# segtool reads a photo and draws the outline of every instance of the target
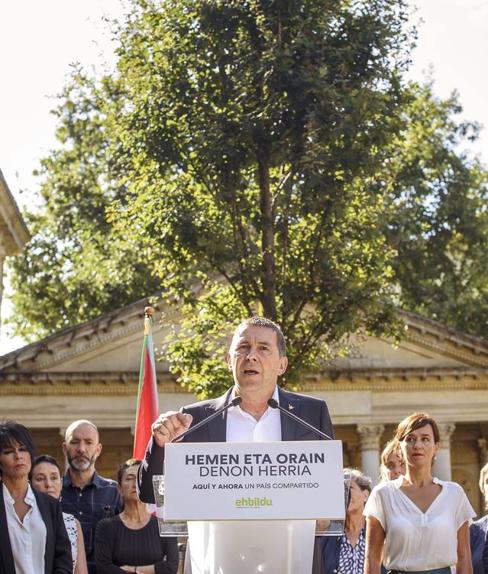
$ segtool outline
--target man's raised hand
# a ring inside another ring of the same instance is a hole
[[[152,425],[151,429],[154,440],[158,446],[162,447],[173,440],[187,430],[190,426],[193,419],[192,415],[184,413],[172,411],[170,411],[160,415],[156,421]]]

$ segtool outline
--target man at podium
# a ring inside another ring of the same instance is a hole
[[[321,438],[315,428],[328,438],[333,438],[333,430],[326,402],[312,397],[285,391],[278,386],[278,380],[285,372],[288,364],[285,341],[280,327],[271,320],[261,317],[253,317],[243,321],[235,330],[227,357],[228,368],[233,372],[234,385],[224,395],[216,399],[203,401],[184,407],[178,412],[162,413],[152,426],[152,437],[148,444],[138,478],[139,496],[145,502],[154,503],[152,476],[163,473],[164,448],[167,443],[177,440],[192,442],[241,442],[317,440]]]

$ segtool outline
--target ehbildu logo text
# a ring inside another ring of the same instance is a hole
[[[261,497],[253,497],[255,498],[247,497],[243,497],[235,500],[235,506],[239,508],[242,507],[253,507],[257,508],[267,506],[272,506],[272,499],[265,497],[259,498]]]

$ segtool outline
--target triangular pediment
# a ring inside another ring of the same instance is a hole
[[[94,320],[59,332],[47,338],[0,357],[0,371],[7,372],[20,371],[38,373],[85,372],[129,372],[134,373],[139,371],[143,334],[144,309],[149,303],[149,299],[145,298]],[[445,369],[488,368],[488,345],[484,340],[451,330],[441,324],[407,312],[399,311],[400,318],[405,322],[405,337],[398,343],[380,338],[355,336],[351,338],[351,348],[348,356],[336,359],[330,367],[334,370],[343,371]],[[158,319],[163,309],[165,317],[164,325],[159,319],[154,322],[153,335],[156,350],[160,349],[171,325],[177,323],[177,314],[161,304],[155,308]],[[157,364],[158,372],[167,372],[167,366],[164,361]]]
[[[332,367],[339,369],[355,370],[380,369],[404,369],[459,368],[467,365],[466,360],[452,356],[443,349],[433,349],[430,345],[405,339],[397,343],[376,337],[351,337],[348,355],[337,359],[332,363]]]
[[[150,302],[148,297],[93,320],[61,331],[47,338],[0,357],[0,371],[20,370],[20,371],[53,373],[60,372],[135,372],[139,370],[144,331],[144,309]],[[154,347],[160,347],[168,330],[155,320],[153,330]],[[165,363],[157,363],[158,372],[167,370]],[[170,315],[167,320],[172,321]]]

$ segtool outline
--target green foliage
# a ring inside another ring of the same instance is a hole
[[[117,97],[116,86],[107,78],[100,87],[78,70],[74,70],[71,80],[64,90],[62,103],[55,112],[59,120],[57,135],[60,147],[43,160],[40,172],[43,181],[41,190],[42,204],[41,209],[25,214],[30,231],[33,237],[20,257],[12,259],[10,276],[16,315],[12,318],[17,333],[30,340],[48,335],[56,330],[91,319],[102,313],[133,301],[156,289],[158,283],[151,279],[145,251],[129,237],[115,236],[106,212],[110,203],[124,196],[124,190],[117,181],[108,144],[109,115],[105,112],[105,102],[110,98],[113,113]]]
[[[488,270],[485,263],[488,256],[488,171],[476,160],[471,159],[461,147],[477,137],[478,127],[474,124],[458,121],[457,117],[462,110],[455,94],[444,102],[432,96],[432,87],[411,85],[411,103],[404,112],[408,118],[407,128],[398,140],[393,142],[389,167],[392,184],[389,199],[394,215],[388,224],[387,234],[389,242],[398,254],[393,263],[395,274],[401,287],[401,301],[404,308],[418,312],[466,332],[488,338]]]
[[[306,372],[319,370],[346,348],[348,335],[358,331],[389,336],[399,335],[393,303],[433,316],[455,327],[486,336],[487,285],[486,266],[486,171],[458,149],[465,139],[476,136],[476,128],[456,121],[459,106],[454,98],[444,102],[433,98],[430,86],[407,85],[402,79],[415,33],[406,28],[406,4],[399,0],[133,0],[131,13],[120,27],[116,76],[95,82],[75,71],[58,110],[60,148],[42,163],[44,209],[30,217],[35,237],[24,257],[16,261],[13,277],[19,331],[37,336],[160,290],[168,304],[181,315],[161,353],[180,382],[202,397],[219,394],[231,381],[224,359],[231,327],[255,312],[280,322],[288,342],[290,368],[284,384],[296,388]]]
[[[114,223],[143,241],[152,255],[165,292],[179,300],[185,322],[166,351],[184,382],[204,395],[219,390],[214,379],[222,374],[223,385],[228,373],[216,373],[214,354],[215,335],[256,311],[280,322],[289,340],[291,370],[286,383],[293,384],[304,370],[330,359],[330,347],[361,327],[372,332],[391,332],[392,312],[388,304],[393,254],[385,239],[381,223],[386,219],[385,188],[378,176],[387,157],[383,151],[402,125],[398,111],[403,101],[401,82],[404,14],[402,2],[281,2],[170,0],[159,3],[134,3],[134,11],[122,32],[119,59],[120,82],[130,104],[119,117],[114,133],[121,156],[125,158],[127,190],[131,200],[114,208]],[[209,377],[214,383],[211,390],[204,386]]]

